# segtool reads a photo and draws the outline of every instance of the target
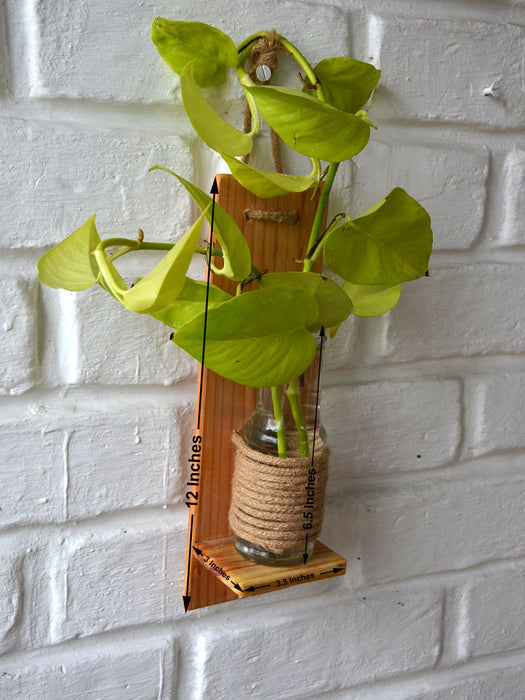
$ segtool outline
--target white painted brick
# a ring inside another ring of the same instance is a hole
[[[434,268],[431,261],[430,277],[405,284],[399,304],[387,315],[383,317],[388,325],[386,332],[387,354],[388,359],[399,361],[499,353],[511,354],[523,352],[525,345],[525,290],[521,265],[501,264],[458,265],[446,268]]]
[[[154,635],[143,632],[110,641],[96,639],[92,643],[78,642],[64,646],[55,646],[14,659],[3,660],[0,675],[0,694],[4,700],[39,700],[60,698],[66,700],[99,700],[103,698],[123,700],[153,699],[170,700],[176,671],[176,644],[165,635]]]
[[[158,384],[169,385],[188,376],[196,376],[197,363],[170,340],[172,329],[146,315],[132,313],[98,287],[79,294],[62,292],[70,298],[71,314],[69,381],[73,383],[136,384]]]
[[[100,412],[76,421],[69,433],[67,445],[68,473],[68,516],[73,519],[81,519],[112,511],[149,505],[161,505],[180,501],[181,461],[181,421],[187,420],[190,414],[181,411],[138,407],[134,410],[124,409],[117,412]]]
[[[25,649],[36,648],[50,643],[49,636],[49,624],[50,578],[47,570],[48,554],[45,530],[41,527],[32,531],[28,528],[4,533],[0,539],[0,623],[0,654],[16,653]]]
[[[525,569],[524,565],[514,564],[495,574],[490,574],[471,586],[468,596],[468,632],[470,639],[470,649],[473,656],[496,653],[523,648],[525,644],[525,632],[523,626],[525,611]]]
[[[284,698],[319,697],[324,693],[364,681],[392,675],[397,672],[409,672],[429,667],[436,661],[439,649],[441,605],[439,596],[430,591],[399,591],[389,590],[365,596],[357,595],[330,605],[324,603],[305,606],[304,601],[295,612],[282,608],[274,615],[244,623],[236,620],[235,630],[224,624],[215,631],[204,632],[198,641],[200,666],[203,674],[200,698],[215,697],[234,698]],[[369,634],[370,629],[376,630],[374,635]]]
[[[402,187],[426,208],[431,217],[435,250],[468,248],[476,239],[480,232],[484,219],[485,202],[487,194],[486,185],[489,164],[488,151],[465,146],[445,146],[415,142],[410,137],[410,132],[404,134],[406,141],[384,140],[373,132],[368,147],[353,160],[356,168],[350,193],[352,205],[352,216],[361,215],[397,186]]]
[[[498,479],[477,482],[474,478],[465,481],[458,478],[445,480],[400,484],[388,484],[362,491],[354,487],[354,509],[341,507],[340,514],[348,518],[348,527],[341,520],[339,537],[342,548],[346,539],[345,530],[357,521],[360,535],[359,547],[364,585],[371,585],[385,581],[393,581],[419,575],[468,568],[486,561],[523,556],[525,551],[522,533],[525,526],[525,483],[521,481]],[[332,505],[332,519],[337,517],[337,509]],[[501,469],[501,465],[494,463],[495,475]],[[338,551],[339,541],[330,544]]]
[[[147,0],[130,6],[127,0],[115,0],[109,13],[105,0],[94,0],[87,6],[69,0],[46,0],[35,7],[36,39],[33,46],[34,57],[38,64],[37,78],[32,88],[32,95],[59,95],[71,97],[86,97],[106,100],[149,101],[172,101],[172,89],[179,81],[171,70],[163,64],[150,38],[150,24],[158,15],[173,19],[211,23],[226,32],[238,43],[258,30],[272,29],[275,3],[262,1],[251,5],[249,14],[242,0],[215,0],[210,17],[210,7],[195,3]],[[314,63],[326,56],[326,45],[336,55],[347,55],[348,29],[344,16],[336,8],[289,2],[280,5],[278,31],[291,40],[299,43],[308,35],[308,53]],[[100,55],[111,70],[101,70]]]
[[[92,213],[97,213],[97,227],[102,238],[117,236],[135,238],[139,227],[143,229],[147,240],[173,240],[174,234],[181,235],[190,224],[190,200],[180,189],[174,195],[173,178],[159,172],[147,173],[148,168],[158,163],[169,166],[183,176],[191,178],[188,147],[180,138],[163,136],[154,140],[137,131],[100,126],[92,127],[62,123],[29,123],[25,120],[7,119],[0,122],[0,187],[3,193],[0,209],[2,219],[10,224],[2,227],[0,235],[0,246],[18,248],[55,244],[79,227]]]
[[[511,152],[506,159],[504,175],[504,188],[505,194],[503,231],[499,232],[501,236],[498,240],[499,244],[523,246],[525,242],[523,223],[523,212],[525,208],[525,150],[516,150]]]
[[[3,421],[0,427],[0,459],[2,478],[2,497],[0,501],[0,528],[36,523],[50,523],[60,521],[64,516],[64,472],[63,459],[64,433],[59,430],[47,430],[45,422],[26,420]]]
[[[341,694],[322,696],[322,700],[381,700],[519,700],[523,698],[523,688],[525,684],[525,671],[523,667],[523,659],[518,657],[509,660],[501,659],[501,667],[468,663],[454,668],[447,668],[410,679],[402,678],[398,681],[377,683],[354,689],[349,688]]]
[[[351,315],[340,327],[334,338],[329,337],[329,332],[325,342],[323,353],[322,366],[323,370],[334,370],[348,365],[358,350],[357,344],[363,320]]]
[[[16,648],[19,635],[19,624],[23,601],[23,557],[19,554],[10,552],[6,553],[0,551],[0,598],[3,602],[0,606],[0,654],[4,654]]]
[[[468,21],[451,21],[440,19],[410,19],[398,16],[380,17],[372,17],[370,28],[370,51],[374,62],[382,71],[380,86],[377,90],[371,115],[379,120],[390,113],[398,117],[469,121],[501,127],[514,127],[522,124],[525,113],[525,96],[522,89],[523,27],[504,23]],[[495,83],[498,88],[496,96],[484,96],[483,90]]]
[[[522,664],[514,668],[489,670],[484,672],[480,671],[478,676],[452,684],[447,688],[442,687],[434,691],[424,691],[413,696],[407,696],[405,700],[438,700],[483,699],[522,700],[525,683],[525,670]],[[388,700],[393,700],[392,695]]]
[[[7,273],[2,269],[2,278],[0,282],[0,297],[2,301],[0,309],[0,328],[2,335],[2,355],[0,359],[0,394],[10,393],[15,394],[23,393],[34,385],[38,379],[39,369],[37,324],[35,315],[37,296],[37,286],[34,281],[26,277]]]
[[[436,380],[427,379],[410,382],[374,382],[327,388],[323,389],[323,420],[327,429],[328,442],[331,447],[330,470],[331,479],[338,480],[376,472],[404,471],[436,467],[450,462],[454,457],[461,437],[460,420],[461,411],[460,398],[460,387],[456,381]]]
[[[469,425],[467,442],[468,454],[476,456],[497,450],[525,448],[525,417],[523,413],[523,398],[525,390],[525,376],[521,373],[498,373],[488,377],[475,377],[466,383],[467,390],[466,401],[475,404],[475,408],[471,413],[471,425]]]
[[[166,621],[179,613],[183,616],[182,595],[186,539],[187,512],[161,514],[129,513],[117,520],[98,522],[77,529],[57,543],[53,569],[54,598],[53,602],[52,639],[56,642],[79,635],[84,636],[127,626]],[[175,558],[176,568],[172,565]]]

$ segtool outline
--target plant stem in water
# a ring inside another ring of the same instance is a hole
[[[284,424],[284,420],[282,411],[280,387],[276,386],[277,387],[271,387],[272,400],[278,443],[278,456],[282,458],[287,458],[286,438]]]
[[[286,393],[289,402],[299,438],[299,442],[300,456],[305,458],[310,457],[310,450],[308,440],[308,435],[306,423],[300,402],[299,380],[295,379],[289,383]]]

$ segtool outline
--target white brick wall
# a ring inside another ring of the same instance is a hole
[[[202,700],[209,698],[376,700],[518,699],[524,697],[525,445],[523,394],[525,388],[524,67],[525,4],[521,1],[355,0],[296,2],[225,0],[146,1],[0,0],[0,326],[2,333],[0,381],[0,697],[10,700],[81,698]],[[168,176],[145,171],[159,161],[206,186],[218,160],[197,145],[181,109],[178,83],[150,45],[149,24],[155,15],[214,23],[237,39],[272,26],[297,42],[311,60],[351,53],[380,67],[383,75],[370,115],[381,127],[342,178],[333,197],[334,209],[360,213],[397,184],[419,198],[432,214],[436,242],[430,277],[405,286],[399,306],[384,318],[352,320],[327,347],[322,411],[333,454],[323,541],[349,558],[348,576],[185,614],[181,602],[188,511],[181,501],[185,454],[193,426],[195,364],[168,342],[169,333],[146,318],[127,314],[97,289],[80,296],[38,288],[35,264],[41,253],[95,212],[103,233],[134,236],[138,227],[167,240],[184,232],[191,217],[190,203]]]

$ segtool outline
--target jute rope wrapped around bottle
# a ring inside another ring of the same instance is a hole
[[[234,534],[275,554],[281,554],[305,544],[305,534],[312,543],[321,533],[328,468],[329,448],[321,441],[317,441],[313,464],[311,458],[280,458],[251,449],[237,432],[232,439],[236,447],[235,468],[232,487],[232,497],[229,515],[229,522]]]

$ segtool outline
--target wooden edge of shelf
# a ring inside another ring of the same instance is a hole
[[[320,542],[315,542],[314,551],[306,564],[291,567],[281,566],[265,566],[248,560],[238,553],[233,544],[233,537],[197,542],[193,547],[193,558],[209,571],[239,598],[257,595],[302,584],[345,575],[347,563],[345,559]]]

